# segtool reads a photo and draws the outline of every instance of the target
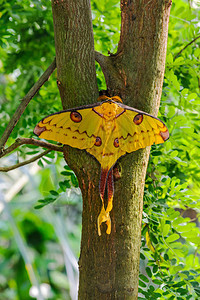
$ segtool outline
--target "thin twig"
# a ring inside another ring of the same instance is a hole
[[[50,150],[45,150],[45,151],[37,155],[26,161],[24,161],[20,163],[18,163],[12,166],[6,167],[0,167],[0,171],[3,172],[7,172],[15,169],[20,167],[31,163],[39,159],[43,156],[49,153],[50,152],[52,151]]]
[[[3,134],[0,140],[0,151],[2,151],[2,149],[5,145],[13,129],[16,125],[17,123],[30,101],[39,90],[44,83],[48,80],[51,74],[52,74],[56,67],[56,59],[54,59],[54,60],[44,73],[43,73],[39,79],[33,86],[26,95],[21,101],[21,102],[14,114],[10,120],[8,125]]]
[[[39,140],[38,140],[31,138],[18,138],[11,146],[5,149],[2,149],[0,156],[0,158],[8,154],[13,151],[20,146],[26,144],[34,145],[45,148],[56,151],[63,152],[63,147]]]
[[[200,35],[198,36],[189,43],[183,48],[175,55],[174,60],[184,51],[187,47],[193,43],[198,39],[200,38]]]

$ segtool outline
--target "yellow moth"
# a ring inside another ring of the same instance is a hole
[[[111,221],[109,213],[112,209],[113,196],[114,192],[113,177],[113,167],[120,156],[154,144],[159,144],[165,142],[169,137],[169,133],[167,128],[163,122],[157,118],[149,114],[131,107],[124,105],[119,97],[115,96],[110,98],[106,96],[101,96],[98,103],[83,106],[58,112],[46,117],[39,122],[34,129],[34,133],[41,138],[55,141],[80,149],[84,149],[98,160],[101,165],[101,173],[99,189],[100,195],[102,202],[102,208],[97,220],[98,230],[98,234],[101,235],[100,225],[105,221],[107,225],[107,234],[111,233]],[[107,184],[108,202],[107,207],[104,206],[104,195]]]

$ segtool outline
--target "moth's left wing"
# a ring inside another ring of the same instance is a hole
[[[162,121],[157,118],[142,111],[124,105],[120,103],[119,105],[123,107],[126,111],[121,115],[117,119],[117,124],[119,135],[119,146],[121,150],[129,153],[153,144],[157,144],[164,143],[169,137],[169,132],[166,126]]]
[[[101,117],[96,114],[92,109],[95,105],[96,106],[100,104],[95,104],[90,106],[84,106],[64,111],[59,112],[48,116],[41,120],[36,126],[34,130],[34,133],[41,138],[56,141],[76,148],[83,149],[91,148],[95,144],[96,138],[101,122]]]

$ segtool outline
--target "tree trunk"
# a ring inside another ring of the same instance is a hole
[[[100,212],[101,204],[98,189],[98,184],[100,173],[100,167],[94,158],[83,151],[66,147],[64,155],[71,168],[75,171],[78,178],[83,197],[83,208],[81,254],[79,262],[80,273],[79,300],[96,299],[137,299],[140,249],[141,227],[144,183],[149,154],[149,147],[127,155],[119,160],[117,167],[120,173],[120,179],[115,184],[114,208],[111,213],[112,227],[110,236],[106,234],[106,226],[102,225],[102,234],[99,238],[97,231],[97,218]],[[166,51],[169,15],[171,0],[131,0],[127,1],[121,0],[121,34],[117,53],[108,57],[96,53],[96,58],[103,70],[110,95],[120,95],[126,104],[156,115],[158,111],[162,88]],[[52,0],[54,24],[57,68],[58,72],[58,85],[64,108],[78,106],[82,104],[95,102],[98,96],[95,72],[93,38],[90,5],[89,0]]]

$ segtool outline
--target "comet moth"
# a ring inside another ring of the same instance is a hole
[[[44,118],[36,125],[34,132],[37,136],[44,139],[56,141],[79,149],[84,149],[98,160],[101,166],[101,173],[99,185],[100,196],[102,203],[102,208],[97,220],[98,230],[98,234],[101,235],[101,231],[100,227],[103,222],[106,222],[107,226],[106,234],[110,234],[111,230],[111,225],[110,212],[113,206],[113,196],[114,192],[113,175],[113,167],[118,159],[127,153],[132,152],[150,145],[164,143],[169,137],[169,133],[165,124],[157,118],[147,113],[125,105],[122,102],[121,98],[117,96],[112,97],[102,96],[97,99],[101,102],[69,109],[55,113]],[[106,208],[104,204],[104,196],[107,185],[107,197],[108,203]]]

